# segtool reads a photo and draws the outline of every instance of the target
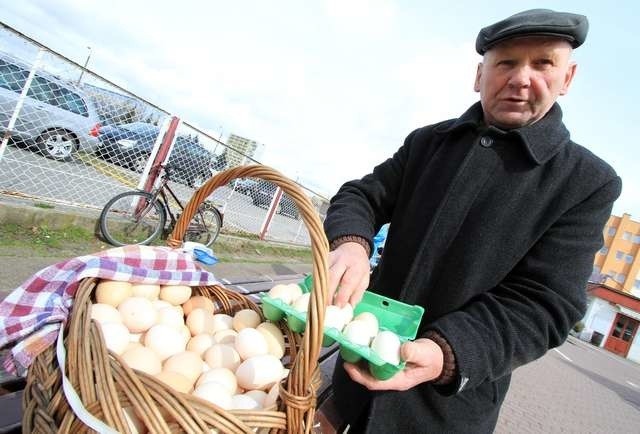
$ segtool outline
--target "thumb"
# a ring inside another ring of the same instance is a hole
[[[430,344],[432,341],[422,338],[414,341],[405,342],[401,347],[401,359],[407,362],[410,362],[419,365],[427,365],[433,355],[433,349]]]

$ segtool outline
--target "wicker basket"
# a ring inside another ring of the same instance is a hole
[[[89,309],[97,279],[88,277],[82,281],[76,294],[73,309],[66,327],[64,344],[67,354],[66,375],[78,395],[83,406],[98,419],[122,433],[131,433],[123,409],[132,409],[142,419],[149,433],[192,433],[219,432],[230,433],[271,432],[310,433],[313,425],[319,376],[318,357],[321,349],[324,308],[327,296],[327,264],[328,244],[316,211],[297,185],[273,169],[257,165],[229,169],[213,177],[195,193],[186,207],[168,241],[170,247],[179,247],[187,226],[197,208],[214,189],[240,177],[254,177],[276,183],[295,201],[311,237],[314,285],[307,320],[308,325],[303,335],[293,335],[282,326],[286,339],[289,374],[281,383],[277,408],[266,410],[227,411],[194,396],[177,392],[153,377],[128,368],[119,356],[107,350],[99,328],[90,319]],[[63,392],[61,371],[54,347],[50,347],[38,356],[28,371],[23,403],[23,433],[70,433],[95,432],[77,417]],[[218,312],[232,314],[239,309],[250,308],[261,314],[259,307],[244,296],[219,286],[196,287],[193,292],[209,297],[214,303]]]

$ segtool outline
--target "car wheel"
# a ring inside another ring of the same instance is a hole
[[[43,133],[35,140],[40,153],[49,158],[60,161],[72,161],[72,154],[77,148],[76,140],[72,133],[61,129],[54,129]]]

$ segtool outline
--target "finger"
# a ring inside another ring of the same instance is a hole
[[[345,362],[343,365],[345,370],[352,380],[366,387],[370,390],[376,390],[376,384],[378,381],[368,373],[355,364]]]
[[[330,265],[329,271],[328,294],[328,298],[327,303],[332,305],[334,296],[336,292],[338,286],[341,282],[342,277],[347,269],[346,264],[342,263],[338,261]]]
[[[432,346],[428,344],[427,339],[418,339],[415,341],[410,341],[406,342],[401,346],[401,350],[400,352],[402,360],[422,366],[429,364],[434,355],[434,352]]]
[[[349,303],[354,307],[360,302],[365,291],[369,285],[369,273],[366,273],[363,277],[356,289],[351,295],[349,299]]]
[[[352,267],[348,267],[342,276],[334,300],[334,304],[342,308],[350,299],[353,293],[357,290],[357,286],[360,282],[362,278],[358,275],[359,273]]]

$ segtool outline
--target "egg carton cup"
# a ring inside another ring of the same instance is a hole
[[[310,201],[296,184],[275,170],[265,166],[252,165],[226,170],[209,179],[191,198],[168,240],[169,247],[180,248],[187,227],[198,207],[215,189],[237,178],[252,177],[270,181],[280,186],[296,203],[310,235],[313,260],[313,278],[318,290],[314,290],[306,320],[307,326],[302,334],[292,333],[283,321],[278,323],[285,336],[286,348],[283,360],[290,372],[280,383],[279,398],[274,407],[263,410],[226,410],[193,395],[180,393],[153,377],[129,368],[119,356],[107,349],[99,327],[90,317],[90,307],[95,298],[96,278],[83,278],[76,293],[72,310],[63,331],[64,340],[59,340],[58,348],[50,347],[39,354],[29,368],[23,399],[22,432],[76,434],[88,432],[109,432],[128,433],[139,432],[130,427],[126,411],[133,411],[145,426],[140,432],[160,433],[284,433],[312,433],[316,406],[316,392],[320,385],[319,357],[323,338],[324,307],[327,299],[327,268],[328,244],[318,215]],[[193,288],[193,295],[204,295],[213,301],[216,313],[233,314],[242,309],[253,309],[263,318],[262,309],[246,296],[216,285]],[[90,427],[85,421],[92,418],[105,426],[104,430]],[[71,388],[78,397],[71,399],[65,389]],[[67,359],[59,364],[60,350]]]
[[[364,312],[369,312],[375,315],[379,322],[379,329],[390,331],[396,334],[402,343],[415,339],[424,311],[422,306],[406,304],[380,295],[370,291],[365,291],[362,301],[354,308],[354,316]],[[324,327],[322,346],[327,347],[337,343],[340,348],[340,354],[346,362],[357,363],[363,360],[367,362],[370,373],[379,380],[387,380],[405,367],[406,363],[402,361],[397,364],[387,362],[368,346],[357,344],[348,339],[340,330],[332,327]],[[279,299],[263,295],[261,304],[264,317],[272,321],[285,321],[290,330],[296,333],[304,333],[307,323],[307,315],[295,309],[290,305]],[[309,278],[299,284],[304,292],[312,292]]]

